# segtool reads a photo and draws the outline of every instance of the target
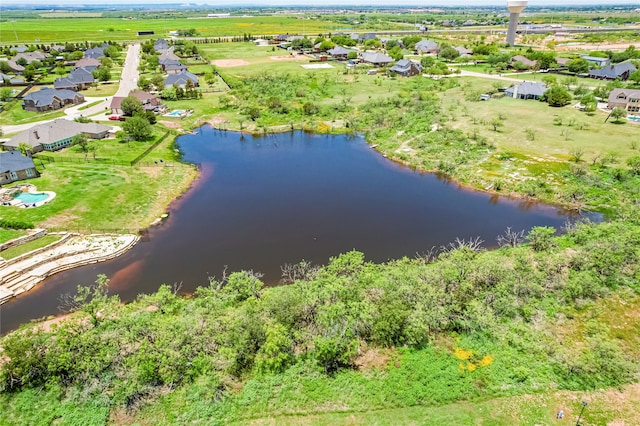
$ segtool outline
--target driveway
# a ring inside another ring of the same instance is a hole
[[[138,67],[140,59],[141,46],[138,42],[129,46],[127,52],[118,89],[115,96],[126,97],[131,91],[136,89],[139,75]],[[91,116],[102,113],[104,114],[92,118],[99,120],[107,120],[110,113],[109,106],[113,97],[109,96],[104,98],[92,97],[85,98],[85,103],[64,109],[67,119],[72,120],[81,116]],[[4,134],[12,134],[21,132],[27,130],[33,126],[53,121],[55,119],[50,119],[31,123],[18,125],[6,125],[1,127]],[[84,110],[80,110],[82,107],[102,99],[102,102]]]

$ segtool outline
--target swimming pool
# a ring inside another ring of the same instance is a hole
[[[44,193],[21,192],[14,196],[14,199],[17,199],[21,201],[26,204],[38,203],[47,200],[51,195]]]
[[[627,118],[629,121],[640,122],[640,116],[627,116]]]
[[[164,115],[166,116],[175,117],[182,115],[185,111],[186,110],[175,110],[170,113]]]

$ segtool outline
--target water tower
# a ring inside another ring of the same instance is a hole
[[[507,0],[507,6],[510,13],[510,16],[506,40],[509,45],[513,46],[515,42],[515,38],[519,17],[520,13],[524,10],[527,5],[528,1],[526,0]]]

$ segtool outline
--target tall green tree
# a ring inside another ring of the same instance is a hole
[[[128,138],[138,141],[145,141],[151,139],[153,134],[153,130],[151,125],[147,119],[140,115],[136,115],[136,116],[129,118],[122,124],[122,128]]]
[[[134,116],[135,114],[143,111],[142,102],[134,96],[129,96],[122,100],[121,104],[121,108],[125,116]]]

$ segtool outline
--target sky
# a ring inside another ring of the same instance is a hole
[[[185,2],[196,4],[203,4],[215,6],[248,5],[246,4],[257,5],[281,6],[290,5],[319,6],[338,5],[397,5],[397,0],[194,0]],[[40,5],[79,5],[83,4],[94,5],[133,4],[137,5],[171,3],[183,3],[179,0],[111,0],[107,1],[85,0],[25,0],[21,1],[1,0],[7,4]],[[506,0],[403,0],[401,6],[419,6],[423,7],[440,6],[471,6],[494,5],[506,5]],[[631,4],[640,6],[640,0],[529,0],[529,6],[536,6],[560,5],[564,6],[575,5]]]

